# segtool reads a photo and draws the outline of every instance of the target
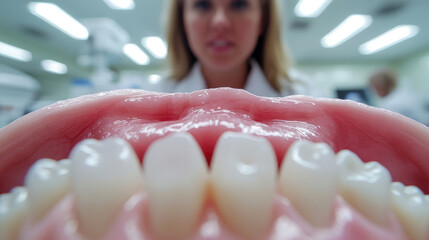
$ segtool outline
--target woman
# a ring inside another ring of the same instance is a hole
[[[429,118],[426,112],[423,99],[417,94],[409,89],[406,85],[402,85],[398,86],[397,76],[394,72],[389,69],[380,69],[371,75],[369,81],[370,85],[375,92],[378,96],[377,102],[376,106],[382,108],[395,112],[396,112],[420,122],[426,125],[429,125]]]
[[[188,92],[206,88],[223,87],[242,88],[256,95],[273,97],[294,94],[293,85],[287,73],[288,62],[281,42],[280,21],[275,0],[172,0],[170,4],[167,32],[168,49],[171,77],[174,81],[169,91],[176,92]]]

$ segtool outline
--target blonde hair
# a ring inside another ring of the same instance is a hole
[[[287,70],[289,66],[289,60],[286,56],[286,52],[283,46],[280,29],[280,16],[277,10],[277,0],[262,0],[263,17],[264,29],[251,56],[256,60],[261,67],[268,82],[279,93],[282,87],[281,81],[284,79],[291,82]],[[197,59],[191,50],[186,36],[183,19],[183,0],[170,0],[170,6],[168,14],[167,27],[168,59],[171,71],[170,78],[180,80],[186,77]]]

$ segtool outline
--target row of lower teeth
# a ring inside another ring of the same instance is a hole
[[[400,183],[391,183],[391,176],[385,168],[376,162],[364,163],[352,152],[344,150],[336,154],[324,143],[297,142],[292,145],[285,157],[278,177],[274,150],[267,139],[232,132],[221,135],[214,152],[211,169],[209,173],[202,151],[193,137],[186,133],[174,134],[156,141],[148,148],[144,158],[143,174],[134,150],[125,140],[112,138],[101,141],[89,139],[81,142],[71,151],[70,160],[55,161],[48,159],[39,160],[30,169],[25,180],[26,188],[17,187],[8,194],[0,195],[0,239],[15,239],[20,225],[26,215],[35,221],[42,219],[59,200],[72,190],[76,200],[78,217],[82,232],[91,239],[101,237],[113,222],[125,202],[136,192],[143,189],[149,194],[149,219],[152,230],[157,239],[186,239],[196,226],[207,198],[209,184],[219,213],[226,225],[239,235],[248,239],[261,239],[268,229],[272,216],[273,203],[277,188],[288,198],[305,220],[317,227],[328,227],[333,219],[334,197],[339,194],[364,216],[382,227],[387,224],[390,208],[394,212],[411,239],[426,239],[429,223],[429,197],[413,186],[405,187]]]

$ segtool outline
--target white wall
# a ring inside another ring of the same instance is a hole
[[[82,73],[82,75],[75,74],[74,76],[68,75],[59,75],[47,73],[43,73],[45,74],[33,75],[41,84],[41,91],[39,95],[39,100],[62,100],[76,96],[73,81],[76,78],[89,79],[90,74],[86,73]],[[124,75],[128,75],[131,73],[135,75],[140,77],[144,80],[147,80],[150,75],[156,74],[160,74],[165,75],[165,69],[161,66],[162,67],[157,67],[122,71],[115,74],[113,82],[118,85],[118,83]],[[120,83],[118,87],[123,87]],[[128,88],[130,87],[124,86]]]
[[[319,96],[328,97],[336,97],[336,89],[366,88],[367,86],[369,76],[376,70],[382,67],[386,67],[391,65],[384,63],[338,63],[340,64],[332,63],[308,64],[302,63],[304,64],[298,64],[295,68],[299,71],[307,75],[309,80],[317,90]]]
[[[42,75],[36,75],[35,78],[40,82],[41,86],[41,90],[38,100],[62,100],[70,98],[70,92],[71,80],[69,76],[65,76],[50,74],[44,74]]]
[[[398,72],[401,80],[406,81],[406,85],[412,90],[426,97],[429,102],[429,47],[427,50],[411,56],[397,63]]]

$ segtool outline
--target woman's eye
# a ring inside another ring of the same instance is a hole
[[[205,11],[210,9],[212,5],[210,1],[206,0],[199,0],[194,3],[194,7],[199,10],[203,10]]]
[[[244,0],[233,0],[231,4],[231,8],[234,10],[241,10],[246,9],[249,5],[248,1]]]

